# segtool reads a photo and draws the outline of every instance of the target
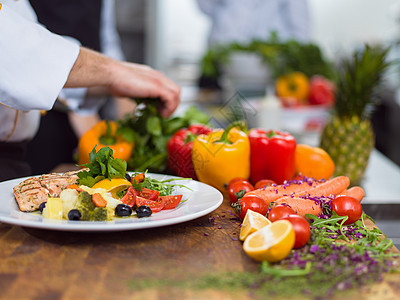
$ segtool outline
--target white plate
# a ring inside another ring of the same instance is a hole
[[[135,217],[123,218],[117,218],[112,221],[100,222],[52,220],[42,218],[41,213],[25,213],[20,211],[13,194],[13,187],[28,177],[6,181],[0,183],[0,222],[27,227],[51,230],[72,231],[113,231],[132,230],[165,226],[184,222],[198,218],[212,212],[220,206],[223,200],[222,194],[216,189],[203,183],[193,180],[180,180],[175,183],[182,184],[191,189],[181,188],[176,188],[173,194],[183,194],[183,200],[175,209],[162,211],[155,213],[150,217],[140,218]],[[178,177],[156,174],[147,174],[152,178],[159,180],[163,180]]]

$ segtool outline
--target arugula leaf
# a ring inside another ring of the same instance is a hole
[[[113,150],[109,147],[102,147],[96,154],[96,150],[97,144],[89,154],[90,163],[82,165],[90,170],[88,171],[85,170],[78,173],[78,184],[87,186],[91,187],[98,182],[106,178],[110,179],[113,178],[125,178],[127,166],[127,162],[120,159],[115,159],[113,156]]]

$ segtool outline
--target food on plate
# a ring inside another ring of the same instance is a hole
[[[259,213],[249,209],[247,211],[240,230],[240,240],[243,241],[252,233],[272,223],[270,221],[263,215]]]
[[[118,125],[112,121],[101,121],[96,124],[81,137],[78,144],[79,158],[79,165],[85,164],[90,162],[89,154],[93,148],[93,147],[98,146],[99,148],[108,147],[112,149],[115,157],[126,161],[130,159],[133,149],[133,143],[129,143],[121,136],[116,134]]]
[[[308,177],[312,177],[316,179],[324,179],[328,180],[334,174],[335,165],[333,161],[329,155],[326,151],[318,147],[312,147],[308,145],[302,144],[297,144],[295,152],[295,163],[296,173]]]
[[[200,135],[193,141],[192,159],[195,171],[198,178],[201,182],[211,185],[223,192],[225,189],[225,185],[235,177],[241,177],[247,179],[250,174],[250,146],[247,134],[235,127],[244,127],[242,122],[234,122],[224,130],[215,130],[207,135]]]
[[[250,143],[250,181],[254,184],[263,179],[270,179],[281,185],[286,180],[292,179],[295,174],[295,162],[296,140],[290,133],[280,131],[257,129],[251,129],[248,134]]]
[[[256,231],[248,236],[245,240],[243,245],[243,249],[248,256],[258,261],[279,262],[287,256],[293,248],[295,241],[295,233],[292,224],[286,220],[278,220]]]
[[[68,186],[77,182],[79,170],[60,174],[53,173],[26,179],[13,188],[15,198],[21,211],[28,212],[38,210],[40,204],[47,201],[48,197],[59,197],[61,191]]]

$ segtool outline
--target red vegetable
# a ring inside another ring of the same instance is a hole
[[[133,207],[134,206],[136,202],[137,192],[131,185],[127,190],[127,191],[123,197],[121,198],[121,202],[122,202],[127,205],[131,207]]]
[[[295,249],[300,248],[306,245],[310,238],[311,231],[310,230],[310,225],[306,218],[296,214],[292,214],[282,218],[283,220],[287,220],[291,222],[293,226],[293,228],[295,232],[295,242],[294,247]]]
[[[264,200],[259,197],[255,196],[248,196],[246,195],[239,200],[240,206],[240,211],[238,212],[241,219],[244,220],[246,214],[248,209],[250,209],[261,214],[265,216],[267,214],[268,210],[268,206],[265,202]]]
[[[161,199],[159,198],[156,200],[151,200],[143,198],[144,197],[137,196],[136,199],[136,203],[137,207],[144,205],[145,205],[149,206],[153,213],[158,212],[164,208],[166,201],[165,199]]]
[[[254,189],[259,189],[268,187],[274,184],[276,184],[273,180],[265,179],[261,179],[263,180],[259,180],[254,186]]]
[[[296,213],[293,209],[288,206],[284,205],[278,205],[274,207],[273,207],[268,214],[268,219],[272,222],[274,222],[282,218],[292,214],[296,214]]]
[[[180,202],[183,196],[184,195],[168,195],[166,196],[160,196],[159,198],[164,201],[165,201],[165,205],[164,205],[163,209],[172,209],[176,207]]]
[[[206,135],[212,131],[211,129],[204,125],[191,125],[187,128],[180,129],[169,139],[167,143],[168,159],[168,165],[176,175],[187,178],[197,179],[197,177],[193,166],[192,159],[192,152],[193,142],[196,137],[201,134],[206,134]]]
[[[352,197],[348,196],[339,196],[332,200],[331,204],[332,210],[336,212],[339,216],[348,216],[348,220],[347,220],[343,223],[346,225],[351,224],[359,220],[362,214],[362,207],[359,201],[356,199]]]
[[[251,151],[250,166],[251,164],[250,178],[250,182],[255,183],[262,179],[268,178],[274,181],[278,184],[282,183],[286,180],[292,179],[295,173],[295,159],[296,141],[294,137],[288,133],[277,131],[267,131],[260,129],[251,129],[248,134],[250,142]]]
[[[156,200],[157,199],[159,195],[159,191],[153,190],[146,188],[140,188],[142,189],[137,191],[137,192],[140,197],[142,197],[146,199],[152,200]]]
[[[335,100],[335,88],[333,83],[327,79],[322,76],[316,75],[311,78],[310,82],[309,103],[312,105],[330,105],[334,104]]]
[[[254,190],[254,188],[252,184],[246,180],[242,180],[244,181],[237,181],[232,184],[230,184],[227,190],[228,191],[228,195],[230,199],[231,203],[236,203],[238,199],[236,193],[241,192],[239,191],[243,190],[246,192],[248,192]]]

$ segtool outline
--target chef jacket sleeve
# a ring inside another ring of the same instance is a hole
[[[24,18],[18,14],[4,3],[0,8],[0,103],[21,110],[32,110],[36,109],[45,110],[50,110],[67,79],[70,71],[79,54],[79,46],[76,44],[58,35],[52,33],[43,27]]]

